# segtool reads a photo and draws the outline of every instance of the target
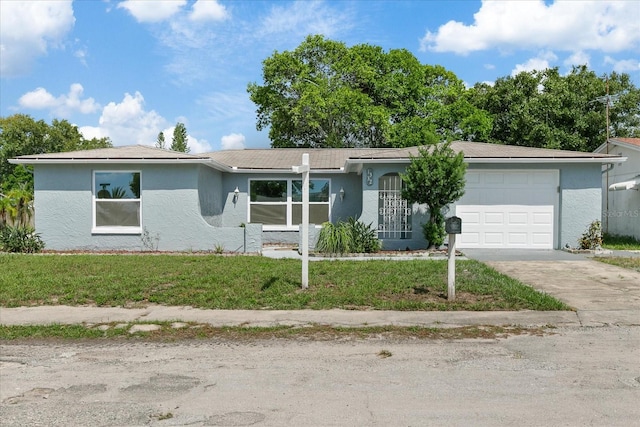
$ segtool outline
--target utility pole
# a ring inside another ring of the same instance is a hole
[[[610,107],[612,107],[614,102],[617,101],[620,95],[610,95],[609,90],[609,84],[608,77],[606,77],[606,95],[597,98],[590,102],[595,102],[604,103],[606,108],[606,154],[609,154],[610,140],[610,122],[609,117]],[[605,209],[604,222],[604,232],[608,232],[608,222],[609,200],[608,194],[609,182],[609,172],[610,166],[606,166],[605,172],[606,178],[606,188],[605,186],[607,192]]]

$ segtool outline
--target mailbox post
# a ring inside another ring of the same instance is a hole
[[[447,296],[449,301],[455,301],[455,251],[456,235],[462,233],[462,219],[454,215],[453,217],[447,218],[445,222],[445,230],[448,234],[448,283]]]

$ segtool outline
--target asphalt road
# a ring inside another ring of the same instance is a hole
[[[176,425],[203,426],[470,426],[516,425],[521,426],[640,426],[640,327],[561,327],[549,336],[518,336],[495,340],[399,340],[377,339],[321,342],[311,341],[262,340],[247,342],[196,341],[171,343],[97,341],[81,343],[2,344],[0,350],[0,426],[165,426]]]

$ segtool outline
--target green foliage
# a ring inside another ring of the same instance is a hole
[[[640,240],[632,236],[614,235],[616,234],[603,233],[603,247],[608,249],[623,250],[640,250]]]
[[[358,221],[353,218],[349,218],[346,224],[350,233],[352,246],[351,251],[354,253],[372,253],[379,252],[381,248],[381,242],[377,237],[377,230],[372,227],[372,223],[368,224]]]
[[[190,151],[187,144],[187,136],[188,136],[186,128],[183,123],[178,122],[175,127],[173,132],[173,136],[172,143],[170,149],[174,151],[182,152],[187,153]]]
[[[336,224],[329,222],[324,223],[320,232],[316,248],[318,252],[329,254],[360,253],[373,253],[378,252],[381,248],[381,243],[378,239],[376,230],[372,228],[372,224],[367,225],[350,217],[347,222],[341,221]]]
[[[588,249],[593,250],[601,247],[603,242],[601,224],[600,220],[595,220],[590,224],[588,228],[578,241],[579,249]]]
[[[155,146],[156,148],[165,149],[166,149],[166,145],[164,133],[162,132],[163,131],[159,132]]]
[[[33,215],[33,199],[32,192],[28,190],[25,184],[20,184],[11,189],[5,194],[0,193],[0,226],[7,224],[22,226],[28,225]]]
[[[491,117],[466,100],[464,83],[452,73],[440,66],[423,65],[406,49],[393,49],[387,52],[377,46],[361,44],[348,47],[343,43],[317,35],[308,37],[293,51],[276,52],[263,62],[263,86],[253,82],[247,86],[251,99],[257,106],[257,130],[268,129],[272,147],[400,147],[421,145],[448,139],[465,139],[488,134]]]
[[[9,164],[8,159],[24,155],[49,153],[111,147],[112,145],[108,138],[86,140],[81,134],[76,126],[65,120],[53,119],[51,126],[42,120],[37,121],[28,115],[16,114],[8,117],[0,117],[0,191],[5,193],[19,185],[24,185],[28,191],[33,192],[33,176],[31,172],[31,167]]]
[[[446,234],[444,220],[444,216],[440,213],[436,214],[438,215],[433,215],[428,222],[422,224],[423,234],[431,246],[429,247],[438,248],[443,245],[445,236]]]
[[[488,112],[493,119],[493,126],[487,141],[501,144],[582,151],[591,152],[607,140],[606,109],[602,97],[606,95],[608,83],[610,94],[618,96],[618,100],[609,109],[610,137],[625,137],[640,136],[640,90],[635,87],[627,74],[612,73],[607,76],[599,77],[585,66],[574,67],[568,75],[561,75],[557,68],[540,71],[522,72],[516,75],[497,79],[494,85],[478,84],[469,92],[469,99],[475,106]]]
[[[466,165],[464,161],[464,156],[462,152],[456,154],[451,147],[450,143],[444,143],[432,146],[420,148],[418,157],[412,157],[410,164],[401,176],[403,183],[402,197],[410,203],[426,204],[430,213],[429,222],[423,225],[423,232],[431,248],[439,246],[443,243],[445,234],[443,209],[460,198],[464,194]]]
[[[116,199],[121,199],[125,197],[126,195],[126,191],[124,188],[120,187],[113,187],[111,191],[111,197],[109,198]]]
[[[329,254],[338,254],[351,253],[352,244],[350,232],[344,222],[340,222],[336,224],[329,222],[325,222],[322,226],[315,249],[319,252]]]
[[[38,253],[44,248],[44,244],[40,237],[31,226],[18,226],[0,225],[0,252]]]

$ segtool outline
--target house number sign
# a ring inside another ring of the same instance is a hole
[[[366,171],[366,182],[367,186],[372,186],[373,184],[373,172],[372,168],[367,168]]]

